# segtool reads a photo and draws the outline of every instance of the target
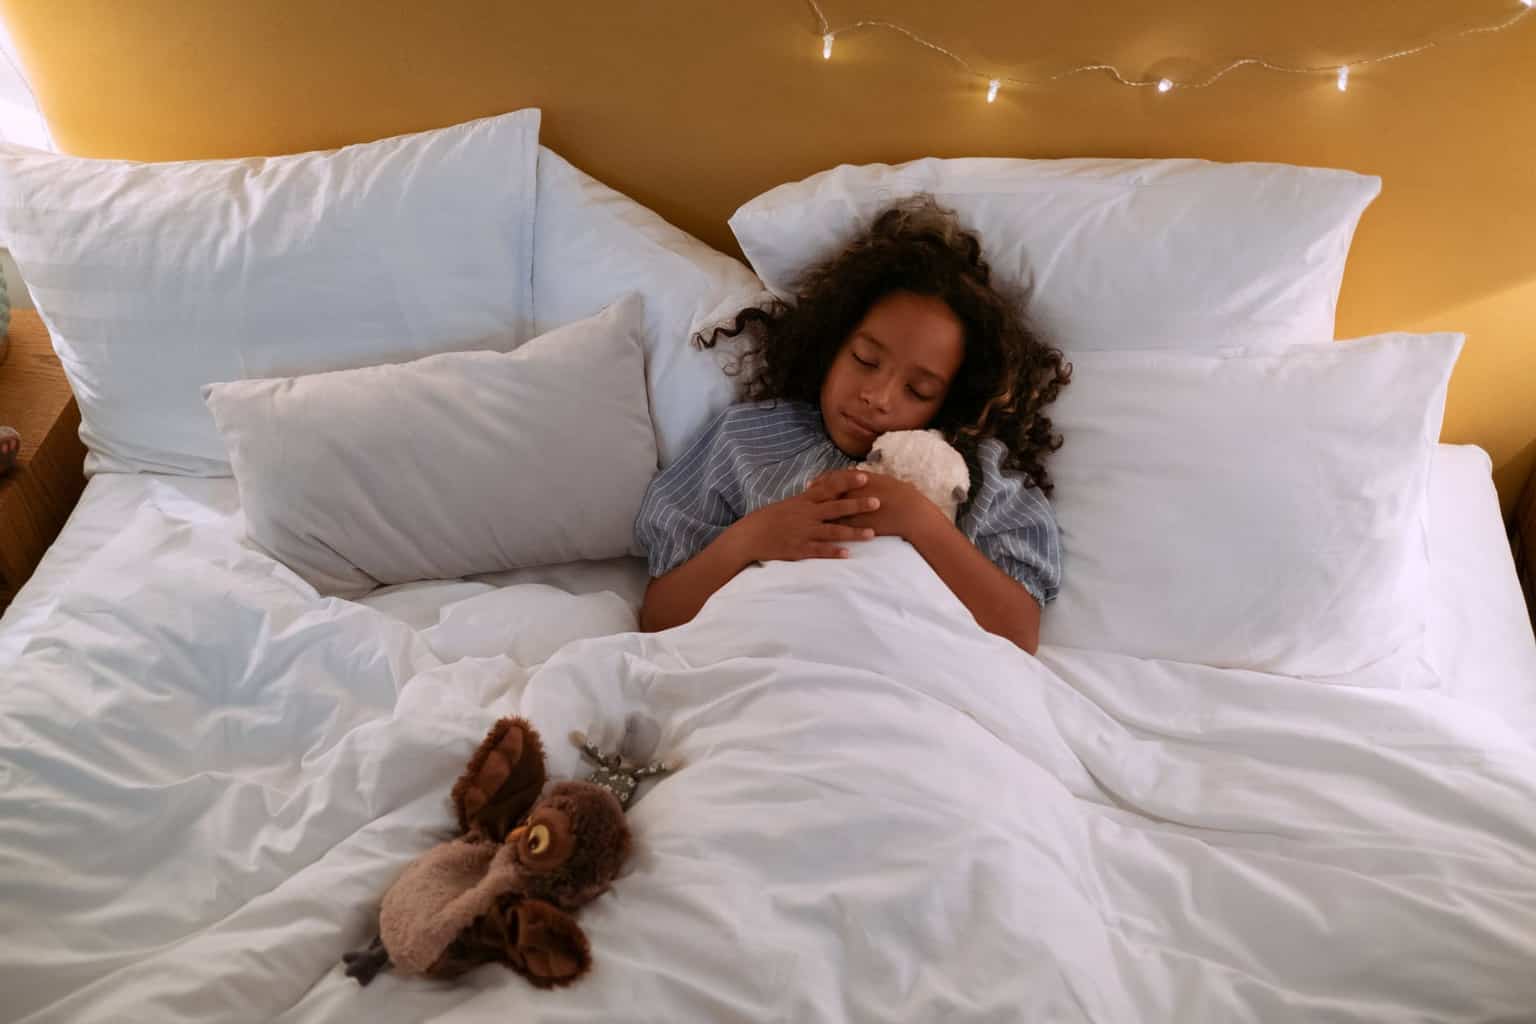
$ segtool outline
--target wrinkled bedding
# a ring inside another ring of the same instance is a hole
[[[881,539],[845,562],[771,564],[742,573],[687,626],[654,637],[623,631],[630,606],[610,592],[471,591],[434,623],[315,594],[300,579],[241,541],[228,519],[146,504],[0,659],[0,1018],[26,1021],[988,1020],[1518,1020],[1536,1005],[1536,745],[1508,717],[1458,698],[1402,665],[1327,683],[1048,647],[1037,660],[982,632],[909,546]],[[632,709],[652,714],[683,769],[647,789],[631,812],[639,849],[613,890],[580,913],[597,958],[593,974],[569,991],[538,992],[496,967],[447,985],[385,976],[363,990],[340,973],[340,955],[372,937],[378,897],[402,867],[452,828],[446,791],[483,733],[500,714],[523,713],[546,735],[555,776],[581,773],[570,729],[612,740]]]

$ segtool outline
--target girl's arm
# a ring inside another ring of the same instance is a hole
[[[912,544],[985,630],[1009,640],[1032,655],[1038,650],[1041,607],[1027,589],[996,565],[961,532],[936,505],[909,484],[889,476],[872,475],[858,494],[874,496],[880,503],[879,511],[859,515],[848,521],[849,525],[873,528],[878,535],[899,535]]]
[[[954,525],[941,514],[929,526],[920,530],[908,539],[983,628],[1014,643],[1031,655],[1038,650],[1041,607],[1029,591],[990,560]]]
[[[847,497],[849,492],[862,486],[869,478],[864,472],[845,470],[824,475],[805,493],[761,508],[730,525],[693,558],[649,583],[638,618],[641,630],[649,632],[667,629],[690,621],[713,594],[753,562],[848,556],[844,543],[874,537],[872,528],[846,525],[835,521],[879,508],[879,501],[871,496]]]
[[[660,631],[690,621],[712,594],[754,561],[748,554],[749,542],[740,529],[748,520],[743,519],[727,529],[697,555],[672,571],[651,580],[646,589],[639,617],[640,630],[648,632]]]

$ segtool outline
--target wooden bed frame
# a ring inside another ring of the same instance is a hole
[[[1517,503],[1514,516],[1510,524],[1510,532],[1517,572],[1534,628],[1536,628],[1536,471],[1532,472]]]

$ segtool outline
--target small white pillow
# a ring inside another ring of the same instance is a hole
[[[1390,334],[1353,341],[1296,347],[1284,352],[1210,355],[1170,352],[1088,353],[1074,355],[1074,377],[1050,411],[1065,444],[1049,463],[1064,552],[1063,588],[1043,619],[1042,640],[1051,644],[1303,676],[1347,673],[1390,657],[1420,655],[1428,598],[1427,491],[1430,462],[1440,429],[1447,385],[1463,336]]]
[[[738,209],[729,222],[754,270],[773,292],[786,297],[803,269],[836,253],[892,199],[928,191],[979,235],[997,280],[1026,299],[1030,320],[1049,343],[1070,351],[1114,349],[1218,349],[1241,337],[1252,348],[1333,340],[1336,303],[1352,235],[1363,211],[1380,191],[1380,179],[1344,171],[1271,164],[1172,160],[929,158],[898,165],[841,166],[765,192]]]
[[[442,354],[410,362],[291,378],[235,381],[207,386],[205,398],[229,451],[251,538],[326,595],[356,597],[381,584],[451,578],[534,565],[623,556],[630,548],[634,518],[656,467],[655,441],[645,398],[641,300],[629,295],[597,316],[559,328],[510,353],[472,352]]]
[[[438,352],[480,348],[508,350],[532,336],[532,259],[539,110],[524,111],[329,151],[263,158],[157,163],[85,159],[0,145],[0,241],[14,253],[80,404],[88,470],[228,476],[223,445],[198,396],[210,381],[291,375],[411,359]]]
[[[538,203],[535,237],[534,306],[537,328],[541,332],[592,313],[628,290],[645,297],[647,376],[662,465],[672,463],[720,411],[735,400],[735,383],[721,371],[731,349],[701,351],[690,345],[693,334],[714,315],[729,315],[763,297],[761,283],[743,263],[714,249],[662,219],[657,214],[579,170],[550,149],[539,148]]]

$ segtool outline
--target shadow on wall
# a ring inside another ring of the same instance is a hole
[[[1394,323],[1389,326],[1410,331],[1462,331],[1468,336],[1448,393],[1443,440],[1450,443],[1477,443],[1490,453],[1495,463],[1495,480],[1506,516],[1512,512],[1517,496],[1536,463],[1536,422],[1529,419],[1536,393],[1536,345],[1529,344],[1520,326],[1536,315],[1536,271],[1513,284],[1499,289],[1482,289],[1475,298],[1442,308],[1424,318]]]
[[[1527,488],[1536,490],[1536,440],[1535,438],[1509,461],[1497,469],[1494,474],[1495,483],[1501,495],[1513,496],[1506,511],[1506,518],[1511,520],[1519,507],[1517,501]],[[1536,604],[1532,604],[1532,614],[1536,617]]]

